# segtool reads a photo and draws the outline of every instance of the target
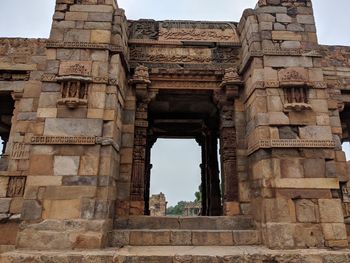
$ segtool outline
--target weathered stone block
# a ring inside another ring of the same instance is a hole
[[[67,12],[66,11],[65,20],[80,21],[86,21],[88,17],[88,13],[86,12]]]
[[[295,228],[295,243],[296,247],[303,248],[309,248],[324,247],[324,239],[323,235],[322,228],[320,225],[308,224],[297,224]]]
[[[0,213],[8,213],[9,211],[10,206],[11,198],[0,198]]]
[[[183,246],[188,245],[192,245],[192,235],[191,231],[171,231],[171,235],[170,240],[171,238],[171,245],[179,245]]]
[[[260,235],[259,231],[252,231],[250,230],[246,231],[242,230],[244,231],[233,231],[234,246],[235,245],[240,245],[244,246],[251,245],[258,245],[260,242]]]
[[[82,4],[76,4],[78,5],[73,5],[70,7],[70,11],[79,12],[110,12],[112,13],[114,11],[112,6],[108,5],[98,4],[100,5],[94,5],[88,4],[90,5]]]
[[[73,242],[73,249],[97,249],[102,248],[104,241],[104,237],[102,233],[96,232],[87,232],[75,235],[77,234],[72,234],[71,237],[74,241]]]
[[[23,204],[23,208],[21,216],[22,221],[23,220],[36,220],[41,219],[43,208],[38,201],[34,200],[25,200]]]
[[[316,201],[305,199],[295,200],[296,211],[297,221],[303,223],[314,223],[319,222],[320,218],[318,205]]]
[[[93,119],[52,119],[50,118],[45,121],[44,135],[49,136],[101,136],[102,132],[102,124],[103,120]]]
[[[110,43],[111,39],[111,31],[107,30],[92,30],[91,33],[91,42],[94,43]]]
[[[347,234],[345,224],[341,223],[326,223],[322,224],[322,227],[325,240],[335,240],[339,239],[342,240],[347,239]]]
[[[274,199],[265,199],[263,202],[263,206],[265,217],[265,221],[268,222],[294,222],[296,221],[295,208],[293,201],[287,199],[278,198]]]
[[[326,176],[326,163],[324,159],[305,159],[303,163],[304,163],[304,176],[307,178],[322,178]]]
[[[283,223],[285,224],[273,223],[267,223],[266,226],[266,236],[265,236],[267,244],[268,247],[278,249],[295,248],[295,243],[294,239],[295,231],[295,227],[293,224]]]
[[[91,198],[96,197],[96,187],[94,186],[47,186],[44,195],[44,199],[51,200],[65,200],[76,199],[85,197],[86,198]]]
[[[54,159],[54,175],[57,176],[74,176],[78,175],[79,164],[80,162],[80,157],[78,156],[55,156]]]
[[[293,111],[288,113],[289,119],[291,125],[315,125],[316,123],[316,116],[315,112],[312,111],[296,112]]]
[[[85,155],[81,157],[81,162],[79,170],[79,175],[84,176],[96,176],[98,175],[99,167],[99,157],[96,153],[96,156],[89,156]]]
[[[343,210],[342,212],[341,201],[338,199],[320,199],[319,202],[320,218],[322,223],[343,223],[344,221]]]
[[[313,15],[297,15],[297,22],[301,24],[307,24],[311,25],[315,24],[315,23]]]
[[[291,23],[292,22],[292,18],[289,15],[285,14],[276,14],[276,18],[277,22],[287,23]]]
[[[302,39],[301,35],[299,33],[287,31],[273,31],[272,34],[272,39],[275,40],[279,40],[296,41],[301,41]]]
[[[282,159],[281,162],[281,174],[283,178],[303,178],[304,176],[303,164],[301,159],[293,158],[289,158],[291,159]]]
[[[80,218],[80,213],[81,201],[79,200],[44,200],[43,207],[44,208],[43,215],[43,219],[75,219]]]
[[[29,175],[52,175],[53,173],[53,156],[49,155],[32,155],[30,158],[30,164],[29,171]]]
[[[141,246],[150,245],[170,245],[170,231],[165,231],[161,230],[159,231],[151,231],[153,232],[145,231],[131,231],[130,234],[130,245],[143,245]]]
[[[15,245],[16,243],[17,234],[19,229],[19,223],[11,222],[4,224],[0,224],[0,234],[1,232],[0,239],[0,246],[7,245]],[[0,253],[1,255],[1,251],[0,249]],[[1,257],[0,260],[1,262]]]
[[[313,65],[312,58],[308,57],[290,57],[286,58],[285,56],[265,56],[264,59],[264,65],[270,67],[312,67]]]
[[[333,136],[332,138],[331,128],[326,126],[308,126],[304,127],[300,127],[299,129],[300,133],[300,139],[311,139],[311,140],[316,138],[319,140],[332,140]]]
[[[0,198],[6,197],[7,190],[9,179],[9,177],[0,177]]]
[[[193,231],[192,234],[192,244],[195,246],[199,245],[203,246],[204,245],[208,246],[213,245],[224,245],[229,246],[234,244],[233,240],[233,236],[231,231],[214,232],[214,231],[209,232],[207,231]]]

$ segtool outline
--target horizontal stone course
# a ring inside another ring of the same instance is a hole
[[[114,263],[143,262],[172,263],[179,263],[188,262],[192,263],[213,262],[252,262],[263,263],[267,262],[282,263],[288,262],[323,263],[344,263],[349,261],[350,257],[350,252],[347,250],[342,250],[334,251],[318,249],[298,250],[287,251],[281,250],[270,250],[264,247],[257,246],[249,247],[194,247],[196,246],[180,247],[167,246],[159,247],[126,247],[115,250],[108,249],[96,251],[87,250],[51,252],[45,251],[14,251],[5,253],[0,256],[1,263],[21,263],[25,260],[30,260],[31,263],[58,262],[82,262],[91,263],[95,262]]]

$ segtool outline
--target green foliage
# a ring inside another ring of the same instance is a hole
[[[169,215],[177,215],[181,216],[183,213],[184,208],[186,204],[186,202],[185,201],[181,201],[176,204],[178,205],[168,207],[167,210],[166,214]]]

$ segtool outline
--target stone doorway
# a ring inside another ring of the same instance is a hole
[[[225,183],[225,178],[220,178],[218,151],[218,139],[223,137],[220,128],[220,112],[214,98],[214,92],[211,90],[159,90],[145,105],[145,101],[138,103],[136,114],[134,157],[131,187],[131,207],[137,207],[138,215],[149,215],[149,195],[151,171],[150,155],[152,146],[160,138],[172,138],[183,139],[188,138],[195,139],[202,149],[201,179],[202,185],[202,216],[218,216],[223,215],[223,206],[221,190],[221,185]],[[142,119],[147,122],[147,125],[137,125],[138,123],[145,124],[139,121],[137,117],[147,117]],[[235,145],[231,144],[232,150],[233,153]],[[225,146],[225,142],[220,142],[220,144]],[[219,158],[224,162],[224,158]],[[235,176],[234,173],[229,176]],[[223,186],[222,189],[228,189]],[[223,196],[227,196],[226,192]]]

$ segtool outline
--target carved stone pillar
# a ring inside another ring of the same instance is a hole
[[[220,187],[219,168],[217,152],[217,137],[216,133],[211,130],[207,132],[206,139],[206,149],[207,161],[206,159],[207,167],[207,182],[208,186],[207,190],[208,194],[208,208],[207,206],[208,211],[207,216],[218,216],[222,215],[221,194]]]
[[[146,154],[147,150],[148,116],[148,105],[149,101],[148,86],[150,83],[149,79],[148,68],[143,66],[138,66],[135,70],[134,78],[129,82],[134,86],[136,94],[136,102],[135,127],[134,141],[133,158],[133,164],[131,182],[131,192],[130,215],[143,215],[145,212],[145,180],[147,164],[147,158]]]
[[[220,117],[220,144],[221,164],[223,188],[224,215],[230,216],[240,214],[239,199],[239,183],[237,173],[236,150],[237,143],[236,140],[236,132],[234,116],[234,100],[238,93],[239,87],[242,83],[237,73],[236,69],[233,68],[226,70],[223,82],[221,85],[221,90],[214,95],[219,109]]]

